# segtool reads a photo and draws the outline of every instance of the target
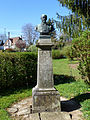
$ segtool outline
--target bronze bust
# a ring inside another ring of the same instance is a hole
[[[53,31],[52,28],[51,24],[50,26],[49,26],[46,21],[47,19],[47,15],[43,14],[42,13],[41,20],[42,20],[41,24],[37,25],[35,29],[36,29],[37,32],[40,32],[40,35],[49,35],[49,33]]]

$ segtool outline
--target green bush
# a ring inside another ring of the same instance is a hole
[[[78,70],[79,68],[80,73],[84,79],[85,80],[90,83],[90,31],[86,30],[88,31],[84,31],[80,37],[76,38],[72,41],[73,43],[73,49],[74,49],[76,53],[79,58],[79,65]]]
[[[8,48],[4,51],[7,52],[17,52],[15,50],[11,48]]]
[[[0,53],[0,89],[16,88],[17,88],[33,84],[36,82],[36,73],[37,59],[37,55],[33,53],[21,52],[19,53]]]
[[[55,59],[60,59],[65,58],[65,54],[64,54],[63,50],[52,50],[52,58]]]
[[[36,45],[29,45],[31,46],[27,48],[27,51],[32,52],[37,52],[38,51],[38,47],[37,49]]]
[[[62,49],[66,57],[70,59],[71,60],[73,60],[73,58],[77,57],[76,53],[72,46],[70,45],[65,46],[63,49]]]

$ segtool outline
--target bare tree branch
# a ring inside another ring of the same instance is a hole
[[[22,27],[22,31],[24,38],[25,39],[27,44],[30,45],[34,44],[34,43],[38,38],[38,33],[35,31],[33,26],[31,26],[33,25],[29,23],[27,24]]]

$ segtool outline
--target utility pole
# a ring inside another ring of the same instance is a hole
[[[8,32],[8,46],[10,49],[10,40],[9,42],[10,38],[10,32]]]
[[[7,38],[6,37],[6,28],[4,28],[4,41],[3,42],[5,43]]]

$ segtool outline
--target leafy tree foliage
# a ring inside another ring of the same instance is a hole
[[[18,40],[16,43],[16,47],[20,49],[21,52],[22,50],[22,49],[26,47],[26,45],[25,41],[21,40]]]
[[[90,84],[90,31],[86,30],[88,31],[84,31],[81,36],[76,38],[72,41],[73,45],[73,49],[77,55],[78,58],[79,56],[79,68],[78,68],[83,78],[84,76],[85,80],[87,80]]]
[[[50,32],[52,42],[54,43],[53,49],[54,47],[54,49],[57,48],[57,44],[58,46],[57,42],[58,44],[56,36],[56,31],[54,27],[54,20],[52,19],[51,21],[50,17],[47,22],[48,25],[51,26],[51,31],[53,32]]]
[[[52,41],[56,38],[56,32],[54,27],[54,23],[53,18],[51,21],[50,17],[47,22],[48,25],[51,26],[51,31],[53,32],[50,32],[51,37]]]
[[[90,5],[90,1],[88,0],[57,0],[63,5],[61,6],[65,6],[72,10],[72,12],[76,12],[81,15],[84,15],[84,17],[89,19],[90,15],[89,11],[90,7],[89,9]]]
[[[89,0],[58,0],[62,5],[63,6],[64,6],[72,10],[73,14],[66,16],[62,16],[58,13],[57,12],[57,16],[59,20],[60,21],[55,21],[56,23],[57,28],[62,32],[65,34],[69,35],[70,38],[73,38],[72,44],[73,44],[71,48],[70,57],[74,55],[71,53],[75,53],[75,57],[79,58],[79,66],[78,68],[81,74],[85,81],[86,80],[89,84],[90,82],[90,58],[89,54],[90,50],[89,45],[90,47],[90,30],[89,32],[90,27],[89,26],[90,22],[90,18],[89,7],[90,7]]]
[[[27,49],[28,52],[33,52],[37,53],[38,51],[38,47],[37,49],[36,45],[30,45]]]
[[[62,16],[57,13],[57,17],[59,20],[60,21],[55,21],[56,23],[56,27],[61,31],[59,32],[64,32],[62,33],[66,34],[72,38],[80,36],[80,32],[81,32],[86,29],[89,29],[89,27],[85,21],[85,19],[82,15],[82,19],[80,15],[79,17],[77,14],[74,14],[66,16]]]
[[[90,23],[89,19],[90,15],[89,14],[89,0],[57,0],[63,5],[61,6],[65,6],[72,10],[72,12],[74,12],[73,14],[66,16],[62,16],[58,13],[57,12],[57,17],[59,20],[60,21],[55,21],[56,23],[57,28],[61,29],[60,30],[61,33],[61,30],[64,34],[68,34],[70,37],[71,38],[77,37],[80,36],[81,31],[88,29],[89,29],[89,23],[90,25],[89,21]]]
[[[55,31],[54,24],[53,20],[51,20],[50,17],[47,23],[50,27],[51,25],[51,31],[54,31],[50,34],[54,34]]]

